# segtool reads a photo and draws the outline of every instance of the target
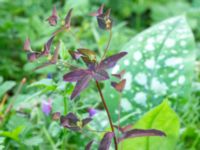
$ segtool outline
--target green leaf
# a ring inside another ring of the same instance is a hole
[[[122,50],[128,52],[128,55],[117,65],[113,68],[112,73],[115,73],[121,70],[125,69],[126,73],[124,76],[127,80],[122,100],[122,111],[125,115],[130,113],[138,109],[138,112],[146,110],[161,103],[161,101],[167,97],[171,99],[176,99],[180,101],[173,101],[178,103],[182,100],[188,100],[190,96],[191,92],[191,85],[193,77],[194,66],[195,56],[195,45],[193,35],[190,28],[184,16],[177,17],[171,18],[156,25],[148,29],[135,37],[126,44]],[[118,107],[118,93],[114,89],[110,87],[110,83],[106,83],[104,90],[106,97],[107,103],[114,119],[118,118],[116,113],[115,115],[115,111]]]
[[[3,78],[4,77],[0,76],[0,85],[3,81]]]
[[[24,141],[24,145],[25,144],[28,146],[37,146],[43,142],[43,138],[39,135],[38,136],[34,136],[29,138]]]
[[[13,88],[16,84],[14,81],[6,81],[0,85],[0,98],[2,96],[8,91]]]
[[[147,129],[157,129],[162,131],[166,133],[167,137],[144,137],[138,138],[128,139],[123,142],[122,141],[123,149],[124,150],[170,150],[174,150],[175,148],[176,142],[178,138],[179,130],[180,126],[178,117],[176,114],[170,107],[167,100],[166,99],[163,103],[153,109],[147,113],[133,126],[134,128]]]
[[[31,84],[29,87],[52,87],[54,85],[55,87],[55,84],[52,79],[42,79],[38,81]]]
[[[22,132],[25,127],[26,126],[18,126],[18,127],[11,131],[12,132],[8,131],[4,131],[0,130],[0,136],[7,137],[12,139],[18,142],[20,142],[19,136],[21,132],[22,134]]]

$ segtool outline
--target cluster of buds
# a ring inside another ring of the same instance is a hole
[[[66,31],[70,29],[71,18],[72,10],[74,9],[70,9],[67,14],[65,18],[65,24],[62,26],[57,30],[53,33],[49,40],[44,44],[44,47],[42,51],[41,52],[33,51],[31,47],[30,39],[28,37],[25,41],[23,49],[27,54],[27,59],[31,62],[32,62],[40,58],[41,57],[45,56],[47,57],[51,56],[51,59],[47,62],[46,62],[40,66],[39,66],[33,70],[35,70],[57,63],[59,55],[60,41],[58,42],[53,54],[52,55],[50,54],[51,46],[53,42],[54,38],[55,40],[56,35],[62,31]],[[47,20],[51,26],[53,26],[57,25],[58,19],[58,17],[56,7],[54,7],[52,13],[52,14]]]
[[[91,16],[97,17],[97,21],[99,26],[99,28],[109,30],[112,28],[112,20],[110,16],[111,9],[108,9],[105,13],[103,12],[104,6],[104,4],[100,5],[102,6],[97,10],[97,12],[92,13]]]

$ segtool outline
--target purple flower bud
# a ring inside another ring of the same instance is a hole
[[[52,76],[54,76],[50,73],[48,73],[47,76],[48,79],[52,79]]]
[[[93,108],[88,108],[88,112],[90,117],[93,117],[97,112],[97,110]]]
[[[47,20],[51,26],[55,26],[57,23],[58,17],[56,8],[55,5],[52,11],[52,15],[51,16],[47,18]]]
[[[51,100],[45,101],[44,99],[42,102],[42,111],[47,115],[49,115],[52,109],[52,104]]]

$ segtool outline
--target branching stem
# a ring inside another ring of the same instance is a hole
[[[110,28],[109,33],[109,37],[108,42],[104,51],[104,53],[102,57],[102,59],[104,59],[107,53],[108,49],[109,48],[112,37],[112,30]]]

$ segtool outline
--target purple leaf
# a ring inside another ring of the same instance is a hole
[[[102,4],[96,12],[89,14],[92,16],[96,17],[102,14],[103,14],[103,12],[104,4]]]
[[[98,67],[100,69],[104,69],[102,70],[107,69],[114,67],[116,65],[117,61],[123,57],[128,53],[126,52],[120,52],[120,53],[113,55],[101,61]]]
[[[66,81],[71,82],[75,82],[79,80],[84,76],[87,74],[86,70],[82,69],[75,69],[77,70],[73,70],[73,71],[68,73],[63,76],[63,80]]]
[[[70,28],[71,22],[71,18],[72,10],[74,9],[71,8],[68,12],[65,18],[65,26],[67,29]]]
[[[41,56],[47,56],[50,52],[50,48],[53,40],[55,36],[52,36],[47,42],[44,46],[44,50],[41,52]]]
[[[116,74],[112,74],[112,76],[117,77],[115,78],[121,79],[125,73],[125,70],[122,70],[122,71]]]
[[[140,137],[149,136],[165,136],[167,135],[163,132],[159,130],[151,129],[147,130],[141,129],[132,129],[132,130],[124,132],[122,137],[120,139],[119,137],[119,142],[120,142],[125,139],[130,138]]]
[[[25,38],[27,39],[25,40],[23,49],[26,51],[32,51],[30,43],[30,39],[29,38]]]
[[[110,17],[110,13],[111,9],[107,10],[108,11],[104,14],[100,14],[102,15],[97,16],[97,20],[99,28],[106,30],[108,30],[112,28],[112,19]]]
[[[124,79],[119,82],[120,83],[115,82],[111,82],[111,84],[118,92],[122,92],[124,88],[126,83],[126,79]]]
[[[89,123],[91,120],[92,122],[92,118],[88,117],[90,118],[86,118],[82,120],[82,127],[83,127]]]
[[[106,80],[109,79],[109,76],[107,72],[103,70],[99,70],[97,71],[93,74],[93,78],[98,81]]]
[[[59,54],[60,45],[60,41],[59,41],[56,47],[55,51],[51,60],[49,61],[53,64],[55,64],[57,62]]]
[[[90,76],[92,75],[86,75],[82,77],[77,83],[74,89],[70,98],[72,100],[73,99],[80,94],[81,91],[85,89],[88,85],[88,84],[92,77]]]
[[[92,147],[93,140],[92,140],[86,145],[85,150],[91,150],[91,145]]]
[[[27,57],[30,62],[35,61],[38,57],[39,53],[35,52],[28,52],[27,55]]]
[[[50,65],[56,64],[58,58],[60,45],[60,41],[56,47],[54,54],[51,60],[47,62],[46,62],[39,66],[34,69],[35,70],[36,70],[46,67]],[[41,53],[40,56],[42,56]]]
[[[66,128],[70,129],[74,131],[77,131],[81,129],[79,128],[81,127],[77,126],[77,123],[79,120],[76,115],[72,113],[69,113],[65,116],[61,116],[61,117],[60,121],[62,126]]]
[[[114,133],[112,132],[109,132],[105,133],[105,134],[103,138],[100,143],[98,150],[109,150],[110,144],[111,146],[112,138],[114,137]]]
[[[52,65],[52,63],[50,62],[46,62],[41,65],[36,67],[36,69],[35,67],[33,71],[35,71],[42,68],[46,67],[50,65]]]
[[[52,11],[52,15],[48,18],[47,19],[47,20],[51,26],[55,26],[57,23],[57,21],[58,17],[57,12],[55,5]]]

